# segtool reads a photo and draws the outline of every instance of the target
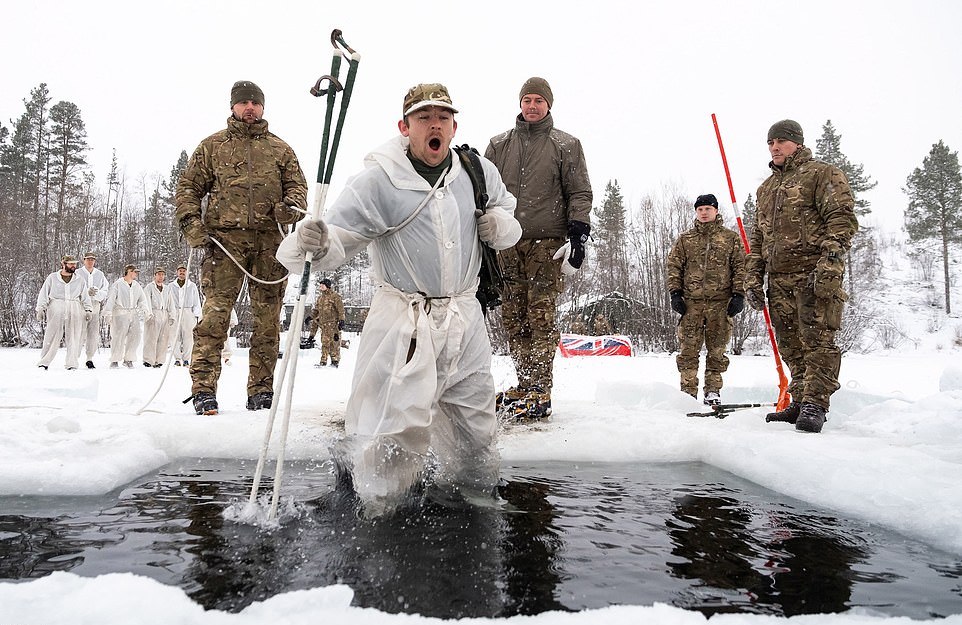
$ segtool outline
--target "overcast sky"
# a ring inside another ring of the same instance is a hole
[[[168,174],[182,149],[190,153],[202,138],[224,127],[229,111],[229,89],[236,79],[252,80],[264,89],[269,127],[294,147],[310,183],[316,179],[324,103],[307,92],[318,77],[330,71],[330,31],[337,27],[363,56],[334,176],[335,195],[367,151],[396,134],[403,92],[417,82],[445,82],[460,112],[457,140],[484,149],[490,137],[514,125],[520,85],[532,74],[547,78],[553,89],[555,126],[582,139],[598,206],[607,180],[617,179],[630,205],[672,184],[691,196],[713,191],[723,202],[723,212],[730,217],[727,189],[710,115],[717,113],[740,205],[767,175],[766,131],[773,121],[788,117],[798,120],[812,149],[828,118],[842,136],[842,150],[880,184],[866,196],[883,227],[897,229],[907,201],[901,190],[907,177],[940,138],[954,150],[962,149],[962,37],[962,3],[953,0],[772,2],[760,0],[671,2],[557,1],[532,4],[494,0],[433,4],[397,2],[275,2],[170,0],[163,2],[34,0],[5,8],[0,54],[4,61],[0,121],[6,126],[23,113],[23,101],[40,82],[47,82],[53,103],[66,99],[80,106],[92,149],[88,159],[101,186],[114,148],[129,180]]]

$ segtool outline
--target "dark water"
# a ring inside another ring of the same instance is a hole
[[[89,576],[111,572],[135,572],[181,588],[202,606],[234,611],[281,592],[339,583],[352,587],[357,606],[440,617],[489,617],[659,602],[707,613],[739,612],[784,615],[843,612],[857,606],[882,614],[926,618],[962,613],[962,559],[866,523],[839,518],[702,464],[591,464],[549,463],[503,467],[502,506],[477,506],[419,502],[393,515],[372,521],[358,518],[352,497],[335,489],[328,464],[292,463],[285,475],[293,482],[283,493],[296,499],[299,513],[278,529],[268,530],[226,520],[222,510],[232,501],[246,501],[254,463],[185,459],[104,498],[0,497],[0,579],[33,579],[61,570]]]

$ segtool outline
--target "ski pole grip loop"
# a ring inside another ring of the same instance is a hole
[[[328,94],[333,87],[334,93],[343,90],[343,87],[336,77],[329,75],[324,75],[319,78],[315,84],[310,90],[311,94],[316,97],[320,97]],[[321,87],[321,83],[326,80],[329,81],[329,86],[322,90]]]

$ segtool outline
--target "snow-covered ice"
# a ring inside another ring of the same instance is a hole
[[[677,372],[672,355],[556,359],[555,415],[547,428],[511,430],[499,442],[504,461],[704,462],[781,493],[829,510],[842,517],[867,520],[954,554],[962,554],[962,389],[957,350],[928,352],[848,354],[842,359],[841,390],[834,396],[830,419],[820,435],[797,434],[789,424],[765,424],[763,408],[743,410],[724,419],[684,417],[703,405],[677,391]],[[222,414],[200,419],[181,401],[190,393],[187,370],[173,366],[158,397],[139,415],[161,378],[161,369],[108,370],[101,354],[96,371],[64,371],[61,353],[48,372],[37,369],[38,349],[0,350],[0,416],[0,495],[103,495],[178,458],[257,458],[267,412],[245,411],[246,353],[240,349],[224,372],[218,395]],[[0,584],[0,623],[188,623],[339,622],[366,623],[433,622],[415,615],[393,615],[350,606],[352,591],[343,585],[285,593],[254,604],[237,614],[203,610],[180,590],[127,572],[88,578],[68,573],[57,573],[32,581]],[[310,367],[316,353],[301,353],[295,387],[287,457],[292,460],[325,457],[342,421],[356,350],[346,350],[340,369]],[[703,614],[657,604],[653,606],[618,606],[578,613],[550,613],[507,620],[538,623],[702,623]],[[729,402],[774,401],[777,380],[770,356],[733,356],[722,397]],[[904,619],[850,612],[792,617],[798,623],[908,622]],[[514,382],[508,359],[496,356],[494,373],[499,388]],[[777,617],[736,614],[711,617],[720,623],[769,622]],[[941,622],[962,623],[962,613]]]

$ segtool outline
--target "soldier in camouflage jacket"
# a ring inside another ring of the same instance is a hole
[[[765,306],[764,277],[768,277],[768,303],[780,353],[789,366],[792,378],[789,388],[793,401],[785,410],[769,415],[769,420],[791,422],[801,431],[820,432],[831,396],[838,387],[841,353],[835,342],[835,334],[841,324],[843,306],[848,297],[841,288],[844,271],[843,258],[858,227],[854,212],[854,199],[845,174],[836,167],[814,159],[811,150],[805,146],[801,126],[792,119],[774,123],[768,134],[772,174],[757,190],[757,218],[750,240],[751,253],[748,257],[745,288],[750,304],[759,311]]]
[[[723,225],[715,195],[707,194],[698,197],[695,202],[696,217],[693,227],[678,238],[666,260],[667,284],[673,310],[681,315],[678,327],[680,350],[676,360],[681,380],[681,391],[697,397],[699,354],[703,344],[707,350],[705,373],[704,398],[706,404],[720,404],[720,391],[723,385],[722,376],[730,363],[724,352],[733,332],[731,318],[742,311],[744,302],[742,286],[744,282],[744,248],[737,234]]]
[[[188,245],[204,250],[200,284],[205,296],[201,320],[194,330],[194,346],[190,361],[194,407],[198,414],[217,413],[216,388],[221,369],[221,351],[227,336],[231,311],[246,276],[239,265],[257,279],[248,281],[253,314],[247,408],[253,410],[271,407],[273,375],[279,349],[279,318],[286,282],[286,270],[274,257],[283,235],[282,226],[293,224],[304,216],[294,208],[305,209],[307,192],[305,177],[291,146],[269,131],[267,121],[263,119],[264,95],[260,88],[250,81],[237,81],[231,90],[231,114],[226,128],[201,141],[181,177],[175,194],[176,216]],[[237,262],[228,257],[212,238],[225,247]]]
[[[523,399],[535,407],[527,415],[538,418],[550,415],[550,396],[553,383],[553,360],[560,336],[556,321],[556,302],[563,288],[562,275],[573,275],[582,265],[585,253],[584,247],[590,233],[590,214],[593,196],[582,146],[577,138],[556,128],[550,110],[553,105],[553,93],[547,81],[539,77],[531,77],[522,85],[519,95],[520,112],[513,128],[492,138],[484,155],[496,165],[508,190],[517,198],[516,217],[522,226],[522,238],[516,245],[498,253],[505,273],[507,291],[502,307],[502,317],[519,383],[499,396],[499,400],[517,401]]]

